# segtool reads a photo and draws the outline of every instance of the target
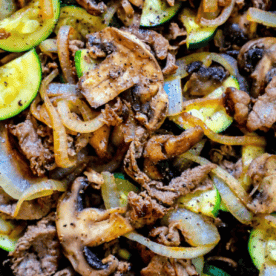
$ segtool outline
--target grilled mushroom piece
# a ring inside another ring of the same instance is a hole
[[[87,12],[91,14],[92,15],[100,15],[106,11],[106,4],[105,6],[104,2],[96,3],[96,1],[94,0],[76,0],[79,5],[83,7],[83,8],[87,10]]]
[[[111,101],[121,93],[127,89],[134,88],[134,93],[140,108],[136,112],[136,119],[149,130],[154,130],[159,128],[163,122],[166,116],[168,105],[168,97],[163,88],[163,75],[160,67],[156,60],[146,45],[136,37],[130,33],[109,27],[98,33],[88,36],[88,42],[90,46],[90,52],[102,52],[108,55],[95,69],[88,72],[81,78],[78,85],[86,99],[93,108],[97,108]]]
[[[132,227],[127,220],[119,214],[126,211],[122,208],[117,208],[106,210],[101,210],[94,208],[84,208],[82,201],[81,194],[88,185],[85,178],[79,177],[73,183],[71,191],[69,191],[62,196],[57,207],[57,215],[56,224],[58,236],[62,246],[65,255],[70,261],[74,269],[83,276],[106,276],[112,274],[116,269],[118,265],[118,261],[115,257],[111,255],[101,261],[93,254],[89,247],[93,247],[112,240],[134,229]]]
[[[268,82],[267,78],[272,79],[269,75],[271,70],[272,70],[276,61],[276,38],[272,37],[263,38],[252,40],[247,43],[242,47],[238,56],[238,64],[240,69],[249,74],[252,83],[251,94],[254,98],[256,98],[263,93],[266,86]]]

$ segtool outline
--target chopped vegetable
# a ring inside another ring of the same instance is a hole
[[[53,8],[53,17],[41,19],[40,14],[41,13],[40,6],[40,0],[33,0],[28,5],[21,9],[17,11],[8,18],[4,19],[0,22],[0,29],[4,29],[8,33],[11,35],[8,38],[0,40],[0,48],[12,52],[22,52],[30,49],[37,45],[47,38],[51,33],[59,17],[60,9],[60,5],[59,0],[51,0],[51,4]]]
[[[181,5],[181,1],[176,1],[174,5],[175,6],[169,6],[166,1],[158,0],[145,0],[143,7],[140,25],[146,27],[150,27],[159,25],[164,23],[171,19],[177,12],[180,9]]]
[[[276,17],[275,13],[271,12],[264,11],[260,9],[251,7],[251,8],[248,9],[247,14],[247,20],[250,21],[259,23],[264,25],[268,27],[276,27]]]
[[[196,21],[197,14],[193,10],[186,8],[180,13],[180,15],[179,16],[185,27],[187,32],[186,44],[188,49],[195,49],[203,47],[207,45],[209,41],[213,38],[217,27],[203,27],[199,25]]]
[[[0,87],[1,91],[0,98],[0,120],[3,120],[12,117],[16,115],[28,107],[37,94],[41,81],[42,76],[40,60],[35,50],[33,49],[22,56],[6,64],[0,68]],[[32,78],[28,78],[28,76],[32,75]]]

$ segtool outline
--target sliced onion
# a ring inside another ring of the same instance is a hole
[[[105,206],[106,209],[116,208],[117,207],[121,207],[120,204],[120,195],[117,189],[117,186],[115,182],[114,175],[108,172],[103,172],[102,175],[104,179],[104,183],[101,187],[101,191],[103,199]]]
[[[214,27],[219,26],[223,24],[227,21],[231,14],[233,10],[235,2],[235,0],[231,0],[229,6],[224,7],[221,13],[217,18],[213,19],[210,20],[203,17],[200,18],[200,25],[208,27]]]
[[[196,270],[199,275],[203,275],[204,261],[204,260],[203,256],[200,256],[191,260],[193,265],[194,265]]]
[[[247,145],[264,146],[266,145],[266,141],[263,137],[246,135],[248,136],[231,136],[221,135],[214,132],[209,128],[207,126],[202,120],[188,113],[185,112],[177,116],[178,120],[178,121],[188,123],[192,126],[190,127],[200,126],[203,130],[205,135],[211,140],[215,142],[227,145]]]
[[[236,76],[236,72],[235,68],[236,69],[234,65],[227,59],[223,56],[219,54],[215,53],[210,53],[210,57],[212,60],[213,61],[218,63],[222,65],[230,74],[231,75]]]
[[[42,41],[39,46],[40,50],[45,53],[58,53],[57,44],[57,40],[55,39],[47,39],[43,41]]]
[[[270,27],[276,27],[276,14],[272,12],[263,11],[263,10],[256,8],[251,7],[251,8],[248,9],[247,14],[247,20],[252,22],[256,22],[264,25]]]
[[[40,183],[34,184],[25,190],[22,195],[19,199],[15,208],[13,216],[15,217],[18,215],[21,206],[24,201],[31,200],[42,197],[51,195],[54,191],[58,191],[62,192],[66,191],[67,187],[67,185],[63,182],[56,180],[49,179],[45,180],[42,180]]]
[[[271,261],[269,262],[265,262],[262,267],[260,271],[259,276],[274,276],[276,272],[276,263]]]
[[[49,97],[60,96],[65,95],[69,95],[80,96],[80,94],[76,89],[76,85],[71,84],[57,83],[50,83],[47,90],[47,93]]]
[[[76,82],[76,74],[71,63],[70,59],[69,44],[69,40],[70,36],[76,33],[75,29],[74,28],[70,26],[64,25],[65,26],[61,26],[58,32],[57,41],[57,46],[59,59],[64,78],[67,82],[71,84],[75,84]]]
[[[40,9],[42,13],[42,18],[45,19],[51,19],[54,15],[53,4],[51,0],[40,0]]]
[[[50,117],[52,123],[53,129],[54,143],[54,147],[55,161],[58,167],[66,168],[74,166],[76,160],[70,160],[68,154],[68,146],[66,130],[62,123],[62,122],[57,111],[50,101],[46,92],[47,88],[49,84],[58,74],[58,70],[56,69],[50,73],[46,78],[44,78],[41,84],[40,93],[41,98],[43,99],[48,113]]]
[[[217,229],[215,225],[205,220],[203,216],[195,213],[183,208],[178,208],[178,209],[170,213],[169,214],[167,219],[166,219],[168,223],[177,222],[177,220],[180,224],[180,229],[184,235],[185,239],[190,245],[195,246],[202,246],[216,244],[220,241],[220,236]]]
[[[249,200],[249,196],[244,189],[239,181],[225,170],[223,169],[219,166],[216,167],[216,168],[211,171],[219,178],[224,181],[227,185],[235,194],[245,205],[247,204]],[[188,152],[183,154],[183,157],[192,161],[201,164],[199,165],[203,165],[214,164],[202,157],[196,156]]]
[[[216,12],[218,9],[218,0],[203,0],[203,8],[204,12]]]
[[[2,20],[10,16],[15,12],[17,8],[14,0],[1,0],[0,3],[0,20]]]
[[[169,247],[152,241],[135,232],[130,232],[126,234],[123,235],[127,238],[133,241],[135,241],[145,246],[155,253],[159,255],[164,256],[169,258],[184,259],[191,259],[199,257],[204,255],[211,251],[215,246],[215,243],[214,245],[210,245],[194,247]]]
[[[1,217],[0,218],[0,234],[2,234],[9,235],[13,230],[15,226],[12,222],[6,220]]]
[[[82,121],[78,120],[73,117],[71,112],[66,101],[60,101],[57,108],[64,126],[73,131],[81,133],[90,133],[95,131],[102,127],[105,123],[103,121],[103,115],[101,114],[99,115],[95,118],[91,120],[87,121]]]
[[[223,181],[218,178],[214,176],[213,178],[214,184],[218,190],[222,199],[223,202],[232,215],[239,221],[244,224],[248,224],[252,223],[253,215],[244,205],[235,195],[231,190]]]
[[[109,25],[117,10],[120,5],[120,3],[121,1],[112,0],[107,3],[107,9],[104,15],[104,22],[107,27]]]
[[[168,116],[171,116],[176,115],[182,112],[182,105],[183,99],[181,85],[181,78],[178,77],[173,80],[164,82],[164,89],[167,94],[169,99]]]

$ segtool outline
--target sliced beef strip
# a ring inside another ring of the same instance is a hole
[[[32,200],[23,202],[21,206],[20,210],[18,214],[15,218],[17,219],[30,220],[35,220],[40,219],[49,213],[51,209],[55,207],[57,203],[57,200],[58,194],[54,194],[51,196],[47,196]],[[2,188],[0,188],[0,212],[4,214],[9,218],[14,218],[13,214],[16,207],[17,201],[4,192]]]
[[[228,114],[231,116],[233,116],[235,121],[240,125],[242,125],[246,123],[248,117],[249,111],[249,105],[251,101],[250,97],[246,92],[230,87],[229,86],[226,90],[224,100],[224,105]]]
[[[25,121],[16,125],[9,125],[9,129],[12,134],[17,137],[20,149],[23,153],[30,163],[30,167],[32,171],[35,175],[42,176],[47,170],[51,170],[56,167],[53,150],[47,148],[45,143],[43,144],[42,137],[39,136],[35,127],[34,123],[32,122],[31,115],[28,115]]]
[[[212,187],[210,182],[207,177],[211,170],[217,166],[213,164],[195,167],[195,168],[186,170],[182,173],[180,177],[173,178],[168,185],[164,185],[161,181],[154,181],[149,178],[145,173],[140,170],[136,159],[142,156],[141,150],[136,150],[135,142],[132,142],[127,153],[124,161],[124,165],[126,173],[142,186],[146,190],[150,197],[156,199],[164,204],[169,206],[173,205],[176,199],[181,196],[189,193],[194,192],[197,190],[208,189]]]
[[[195,268],[192,263],[191,260],[183,260],[169,259],[165,257],[157,255],[155,255],[151,260],[149,264],[146,268],[142,269],[141,274],[143,276],[165,276],[169,275],[171,276],[186,275],[191,276],[200,275],[196,272]]]
[[[258,97],[255,104],[254,103],[253,109],[249,114],[247,123],[247,127],[250,131],[254,131],[258,129],[265,131],[266,131],[272,127],[272,126],[276,121],[276,77],[274,77],[265,90],[265,94],[261,96]]]
[[[165,215],[166,209],[162,205],[158,204],[156,200],[151,198],[145,191],[138,194],[137,194],[133,192],[129,192],[128,197],[128,210],[126,214],[126,217],[130,222],[134,228],[140,228],[144,226],[145,225],[152,225],[157,219],[161,218]]]
[[[48,216],[44,218],[35,225],[28,226],[26,233],[19,239],[15,250],[9,254],[11,264],[11,268],[16,276],[48,276],[52,275],[57,271],[58,267],[58,262],[61,256],[61,252],[60,247],[57,236],[55,224],[55,216],[53,213]]]

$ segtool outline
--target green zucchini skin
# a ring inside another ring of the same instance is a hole
[[[0,102],[0,120],[8,119],[18,114],[27,108],[31,103],[36,96],[38,92],[42,78],[42,72],[40,60],[35,50],[33,49],[22,56],[16,59],[1,67],[0,68],[0,81],[1,85],[0,89],[4,92],[4,96],[1,97]],[[3,82],[7,85],[2,85]],[[22,80],[21,83],[18,79]]]
[[[6,51],[13,52],[23,52],[29,50],[38,45],[49,36],[52,32],[55,26],[58,21],[60,13],[60,4],[59,0],[52,0],[54,11],[54,15],[51,19],[46,19],[41,22],[39,14],[34,22],[29,20],[27,15],[22,15],[27,8],[31,5],[33,6],[32,10],[36,11],[38,9],[39,11],[39,0],[37,0],[32,2],[22,9],[16,12],[8,18],[0,21],[0,28],[6,29],[11,35],[6,39],[0,40],[0,48]],[[35,23],[36,20],[40,24],[35,31],[31,32],[28,29],[28,24]],[[23,25],[26,24],[24,33],[19,32],[18,29],[19,27],[13,27],[14,23],[21,27],[21,31]],[[17,19],[21,16],[20,20]]]
[[[140,24],[140,26],[147,27],[151,27],[160,25],[166,22],[176,15],[176,14],[179,10],[180,9],[182,4],[180,1],[176,1],[174,6],[170,7],[166,2],[167,1],[159,0],[145,0],[143,8],[142,13]]]

